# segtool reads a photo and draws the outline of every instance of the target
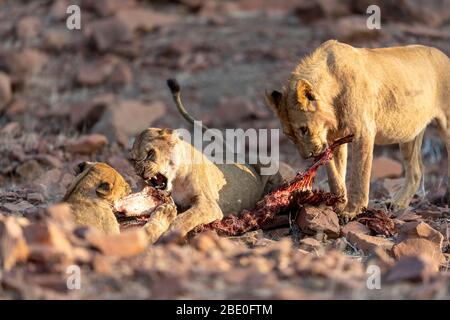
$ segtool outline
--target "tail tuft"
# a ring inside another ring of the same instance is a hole
[[[180,86],[177,80],[175,79],[168,79],[167,82],[167,84],[169,88],[173,95],[180,92]]]

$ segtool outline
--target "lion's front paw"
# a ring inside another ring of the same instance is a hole
[[[344,210],[338,214],[341,224],[345,225],[346,224],[355,218],[359,213],[360,212],[352,211],[348,211]]]

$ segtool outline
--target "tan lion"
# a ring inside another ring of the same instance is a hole
[[[83,226],[92,226],[108,234],[119,233],[119,224],[114,214],[113,209],[117,201],[131,192],[131,188],[121,175],[114,169],[105,163],[85,162],[81,162],[75,169],[77,176],[67,190],[65,195],[62,201],[69,203],[73,214],[74,214],[76,223]]]
[[[274,91],[267,97],[268,103],[276,112],[281,121],[284,133],[295,143],[301,155],[305,158],[315,156],[324,150],[325,146],[336,138],[352,133],[356,135],[351,146],[352,160],[348,194],[345,183],[347,156],[347,146],[342,146],[334,153],[334,159],[327,168],[329,183],[331,191],[343,195],[347,202],[341,209],[341,213],[346,219],[354,217],[368,204],[369,186],[374,144],[390,144],[399,143],[403,157],[406,177],[404,186],[390,202],[395,207],[406,207],[419,187],[422,175],[421,145],[425,127],[435,119],[450,155],[450,60],[445,54],[434,48],[417,45],[377,49],[357,48],[332,40],[324,43],[296,67],[282,92]],[[450,187],[447,188],[447,199],[450,194]]]

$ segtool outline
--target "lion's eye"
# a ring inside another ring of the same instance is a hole
[[[300,126],[300,131],[302,135],[306,135],[309,131],[308,127],[304,126],[302,126],[301,128]]]
[[[153,160],[155,156],[155,151],[154,149],[150,149],[147,154],[146,159],[147,160]]]

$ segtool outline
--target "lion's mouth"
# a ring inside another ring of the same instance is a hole
[[[166,176],[160,173],[157,173],[156,175],[150,178],[145,180],[146,184],[155,188],[156,189],[163,190],[167,188],[167,184],[168,180]]]

